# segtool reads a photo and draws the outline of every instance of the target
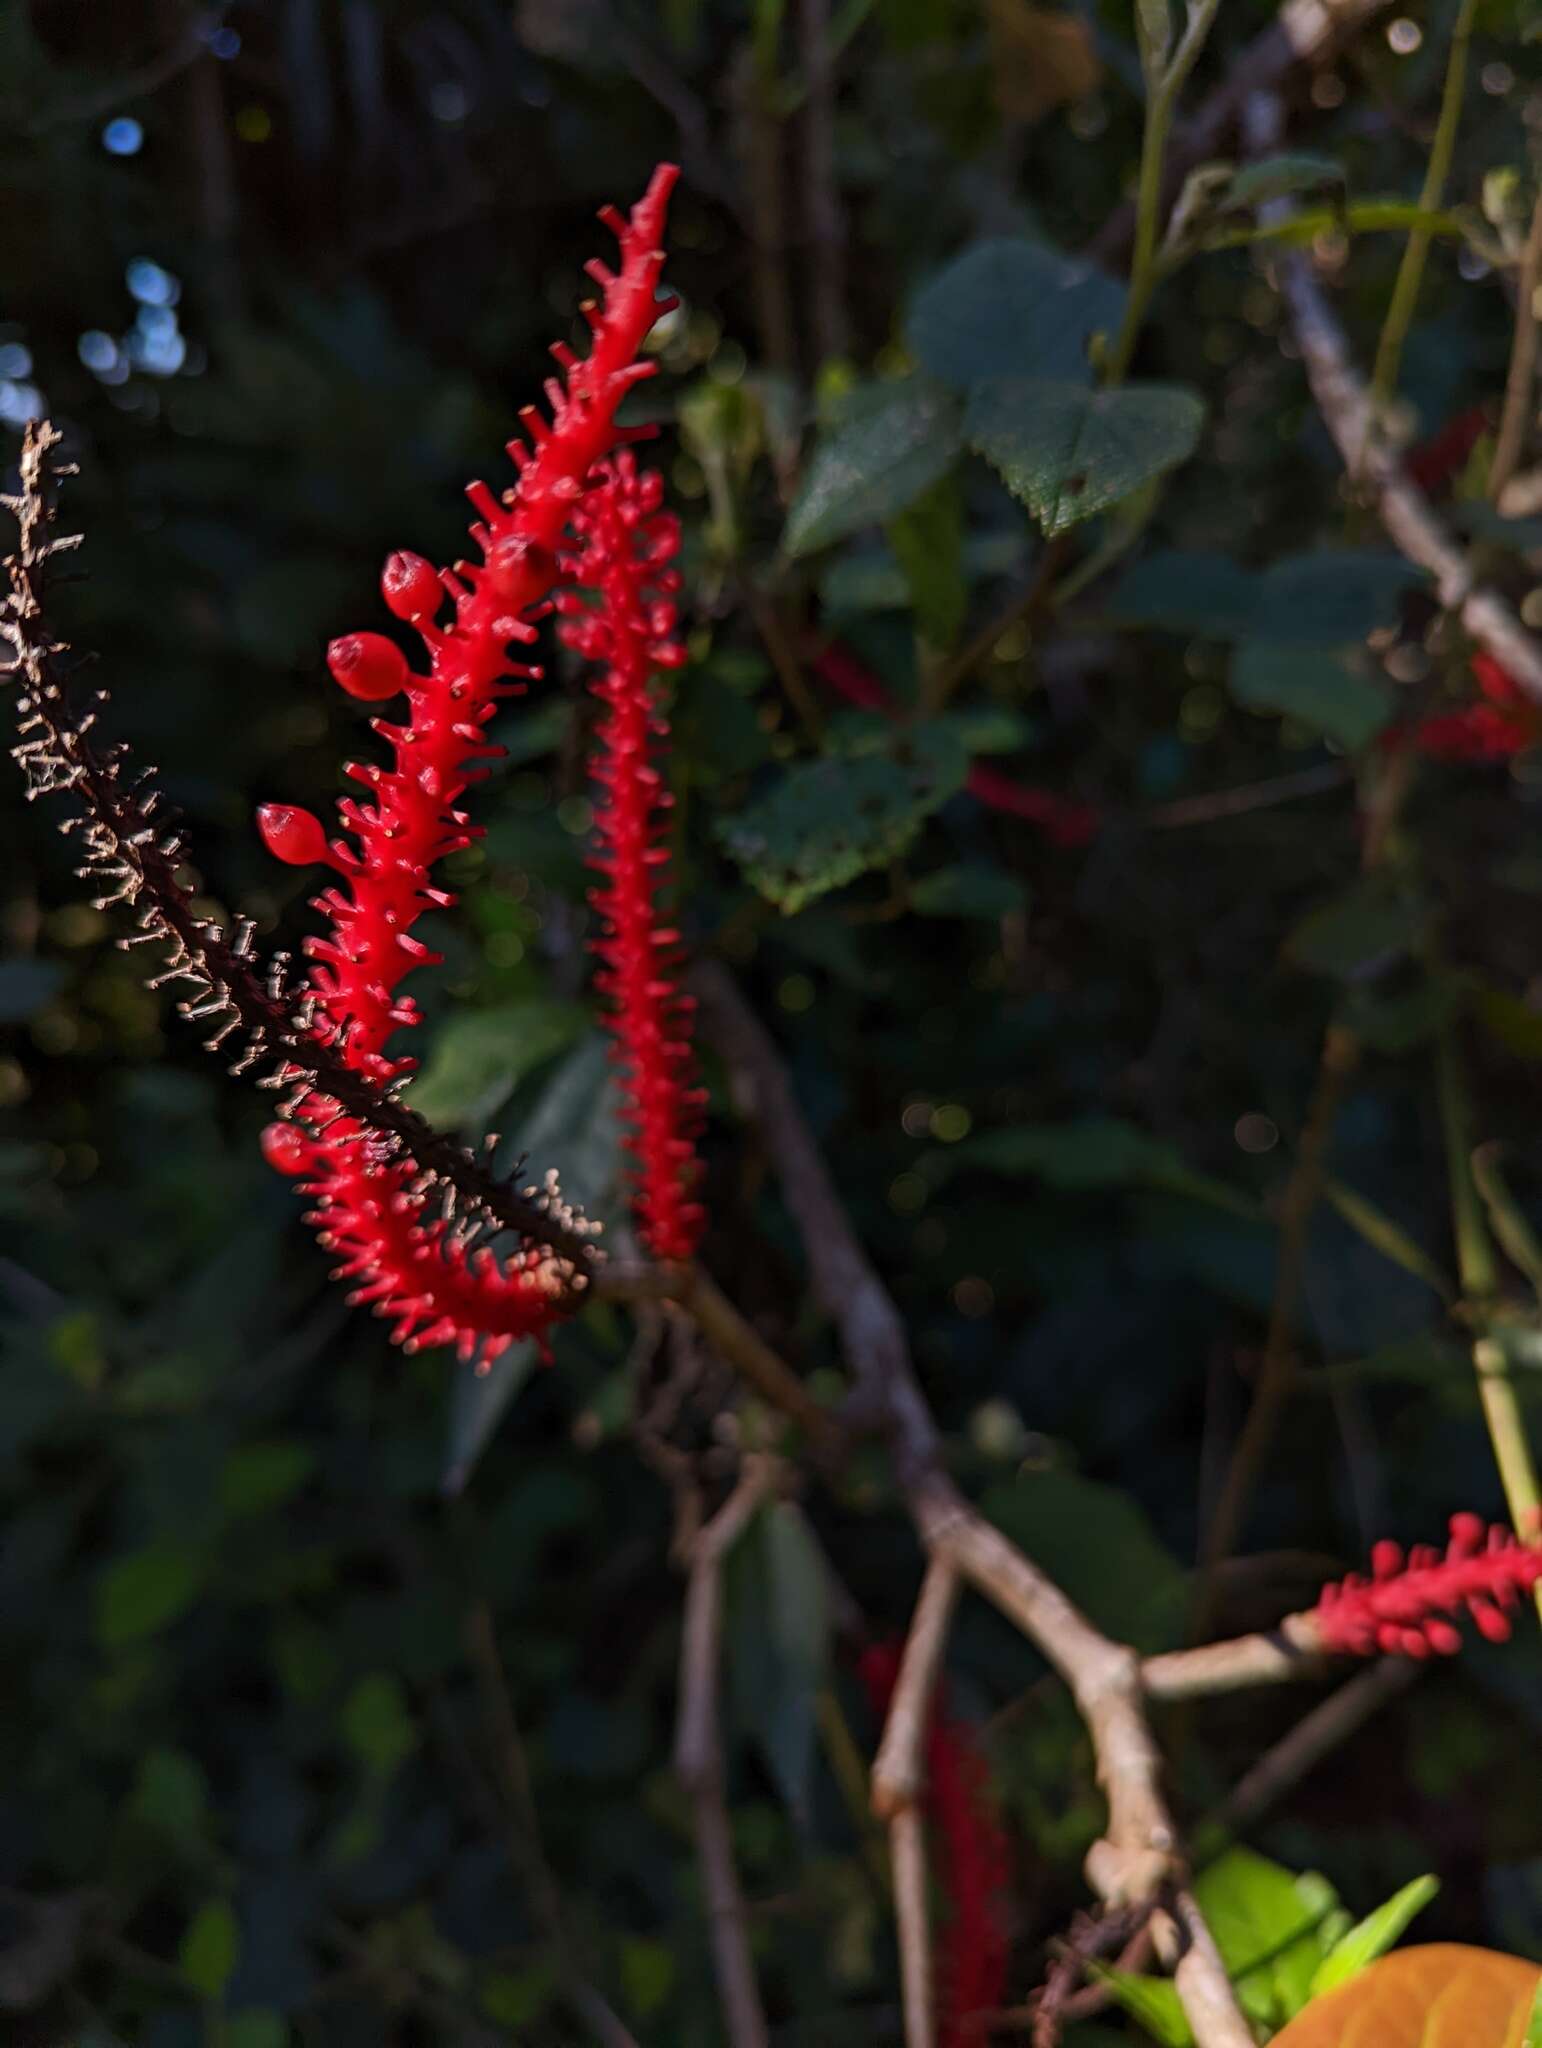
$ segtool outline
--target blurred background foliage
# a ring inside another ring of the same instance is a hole
[[[776,1031],[859,1226],[902,1303],[959,1472],[1104,1625],[1146,1646],[1180,1640],[1199,1535],[1248,1401],[1273,1280],[1274,1223],[1329,1015],[1351,1013],[1368,1049],[1336,1123],[1331,1172],[1362,1204],[1320,1205],[1298,1322],[1306,1369],[1222,1586],[1224,1628],[1267,1623],[1386,1534],[1435,1538],[1455,1506],[1503,1512],[1463,1345],[1429,1276],[1452,1265],[1430,1053],[1434,1019],[1464,1006],[1480,1136],[1503,1136],[1521,1189],[1542,1170],[1542,846],[1536,761],[1420,770],[1390,880],[1362,881],[1351,759],[1399,709],[1465,689],[1465,656],[1351,503],[1253,250],[1198,254],[1158,296],[1135,366],[1204,400],[1193,457],[1072,534],[1051,566],[1083,587],[980,636],[1044,559],[1025,512],[947,421],[999,359],[1075,380],[1084,332],[1117,319],[1118,287],[1081,275],[1074,347],[1022,263],[1084,246],[1128,190],[1140,142],[1139,72],[1126,8],[1007,0],[489,0],[18,1],[0,11],[0,413],[7,434],[45,405],[71,433],[87,547],[66,620],[190,823],[206,888],[293,945],[310,924],[301,881],[266,860],[249,825],[258,799],[328,803],[345,753],[373,743],[319,665],[329,635],[379,621],[373,567],[396,544],[454,556],[463,479],[485,472],[574,318],[601,201],[631,199],[660,155],[683,160],[653,411],[688,542],[692,658],[677,697],[678,836],[688,937],[731,963]],[[636,1442],[658,1367],[653,1336],[598,1308],[559,1337],[556,1368],[467,1383],[438,1355],[403,1360],[341,1298],[255,1142],[263,1110],[204,1060],[74,888],[68,849],[16,800],[4,805],[0,932],[0,1529],[0,2031],[15,2048],[582,2040],[564,1974],[595,1981],[644,2042],[721,2040],[685,1807],[668,1769],[679,1604],[667,1488]],[[733,1565],[726,1696],[734,1827],[779,2045],[899,2039],[890,1915],[841,1765],[873,1736],[850,1651],[904,1623],[920,1562],[879,1465],[760,1521]],[[616,1205],[604,1072],[583,991],[584,707],[559,680],[512,712],[429,1000],[421,1101],[439,1121],[504,1131],[602,1213]],[[1363,1908],[1426,1869],[1445,1881],[1421,1931],[1542,1953],[1542,1644],[1527,1630],[1425,1680],[1295,1792],[1255,1841]],[[951,1659],[956,1701],[982,1727],[1014,1844],[1014,1987],[1026,1993],[1075,1904],[1099,1808],[1079,1724],[1022,1641],[970,1605]],[[1298,81],[1291,145],[1332,160],[1352,197],[1417,193],[1455,7],[1379,15],[1347,55]],[[749,1313],[817,1375],[836,1363],[764,1162],[711,1065],[709,1263]],[[1504,282],[1469,242],[1439,242],[1408,345],[1394,429],[1416,440],[1501,391],[1513,317]],[[1450,200],[1527,211],[1542,98],[1527,11],[1484,0]],[[1202,1815],[1304,1701],[1251,1695],[1198,1713],[1178,1761],[1182,1806]],[[1327,234],[1345,321],[1368,358],[1403,238]],[[831,645],[932,717],[904,741],[821,679]],[[1049,833],[973,794],[971,762],[1086,806]],[[1470,517],[1518,601],[1542,533]],[[1196,91],[1270,18],[1263,0],[1228,0]],[[708,1382],[702,1445],[755,1430]],[[1232,815],[1211,794],[1289,774],[1280,799]]]

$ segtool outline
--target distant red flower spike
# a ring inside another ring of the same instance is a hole
[[[1470,657],[1469,668],[1484,695],[1491,703],[1506,709],[1522,705],[1528,702],[1520,686],[1500,661],[1486,650],[1478,649]]]
[[[1535,712],[1507,712],[1488,702],[1422,720],[1412,735],[1417,749],[1429,758],[1456,763],[1489,763],[1516,757],[1534,745],[1538,736],[1538,720]]]
[[[596,985],[609,1000],[630,1124],[639,1236],[655,1257],[685,1261],[696,1249],[705,1215],[690,1191],[699,1176],[693,1141],[702,1096],[692,1083],[689,1011],[676,986],[677,934],[660,926],[657,899],[664,877],[663,821],[672,802],[655,761],[669,728],[653,679],[655,671],[679,666],[686,651],[673,636],[675,609],[660,595],[671,577],[680,532],[674,516],[661,510],[662,480],[623,450],[601,471],[573,518],[581,546],[568,565],[573,579],[599,594],[593,611],[574,590],[560,596],[561,635],[571,648],[602,667],[590,686],[603,705],[590,770],[597,787],[595,864],[604,879],[590,896],[601,926],[593,948],[603,964]]]
[[[1542,1549],[1522,1545],[1511,1532],[1496,1526],[1488,1530],[1477,1516],[1465,1513],[1451,1517],[1450,1539],[1444,1555],[1427,1546],[1417,1546],[1407,1557],[1396,1543],[1380,1542],[1373,1549],[1371,1578],[1354,1575],[1325,1587],[1311,1617],[1324,1648],[1334,1653],[1370,1655],[1379,1651],[1412,1655],[1452,1654],[1461,1647],[1461,1636],[1444,1616],[1467,1611],[1481,1634],[1494,1643],[1506,1640],[1512,1630],[1508,1614],[1524,1593],[1542,1582]]]
[[[992,1808],[985,1762],[971,1728],[951,1715],[940,1687],[928,1723],[925,1754],[926,1784],[925,1811],[936,1838],[938,1887],[949,1910],[937,1947],[938,2048],[978,2048],[984,2038],[970,2021],[1002,2006],[1011,1955],[1002,1911],[1011,1877],[1009,1842]],[[857,1666],[876,1716],[885,1714],[898,1674],[903,1646],[893,1642],[870,1646]]]
[[[381,1089],[395,1088],[417,1064],[386,1049],[395,1032],[418,1021],[416,1007],[398,988],[412,967],[439,959],[411,930],[425,911],[453,900],[431,882],[434,865],[477,833],[459,802],[500,751],[485,735],[498,706],[537,672],[510,660],[509,643],[528,643],[559,573],[557,551],[597,463],[625,436],[614,416],[627,391],[654,368],[635,359],[657,316],[663,218],[677,170],[664,164],[629,218],[607,214],[620,246],[620,262],[591,318],[593,344],[585,359],[564,353],[565,381],[552,380],[550,422],[529,407],[523,416],[535,447],[511,446],[520,478],[501,498],[479,483],[469,492],[480,516],[471,538],[482,559],[442,571],[406,550],[388,558],[380,583],[388,608],[423,637],[429,673],[416,677],[394,642],[374,632],[345,636],[328,650],[332,674],[353,695],[376,700],[406,690],[405,722],[371,721],[394,755],[391,765],[352,764],[344,771],[370,794],[338,803],[346,838],[328,847],[319,820],[283,807],[266,807],[261,828],[270,849],[286,860],[327,858],[344,879],[317,899],[332,928],[306,942],[316,1032]],[[410,1346],[449,1344],[484,1367],[521,1336],[542,1337],[555,1313],[572,1303],[562,1262],[533,1242],[502,1258],[471,1245],[437,1212],[414,1164],[384,1158],[368,1125],[340,1118],[318,1139],[295,1144],[271,1132],[264,1151],[279,1171],[310,1174],[311,1218],[324,1245],[342,1255],[338,1274],[357,1283],[350,1298],[391,1319],[394,1339]],[[445,627],[434,623],[448,596],[454,615]],[[543,1198],[566,1223],[553,1187]]]

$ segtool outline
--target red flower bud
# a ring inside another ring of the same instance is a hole
[[[395,616],[406,621],[433,617],[445,595],[439,577],[432,564],[419,554],[404,550],[391,553],[382,570],[381,587],[386,604]]]
[[[328,859],[328,853],[325,832],[320,820],[304,808],[281,804],[266,804],[259,807],[256,815],[259,832],[268,851],[283,863],[299,866],[309,865]]]
[[[328,666],[334,680],[351,696],[366,701],[379,701],[398,693],[408,682],[408,669],[405,656],[395,643],[380,634],[365,632],[342,637],[331,642],[327,651]]]
[[[544,596],[550,588],[557,574],[557,563],[549,551],[523,536],[514,534],[494,542],[487,555],[486,568],[487,581],[499,600],[516,612]]]
[[[293,1177],[308,1171],[312,1164],[312,1141],[293,1124],[279,1122],[267,1125],[261,1135],[260,1144],[264,1159],[274,1170]]]

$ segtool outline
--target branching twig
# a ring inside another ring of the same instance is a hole
[[[1276,271],[1316,403],[1350,477],[1369,494],[1390,539],[1411,562],[1431,575],[1439,603],[1457,618],[1468,635],[1500,662],[1527,697],[1542,704],[1542,645],[1526,630],[1505,598],[1479,584],[1469,562],[1378,429],[1371,394],[1350,357],[1346,339],[1304,253],[1287,252],[1276,258]],[[1278,102],[1265,95],[1250,106],[1249,127],[1256,147],[1275,148],[1280,130]]]
[[[718,1726],[717,1696],[721,1634],[721,1566],[724,1558],[777,1482],[780,1468],[772,1457],[750,1456],[729,1499],[696,1535],[691,1551],[681,1650],[675,1769],[690,1800],[707,1904],[708,1924],[728,2040],[737,2048],[765,2048],[769,2038],[749,1948],[744,1900],[734,1862]]]

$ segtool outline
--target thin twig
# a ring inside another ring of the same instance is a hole
[[[1538,333],[1536,298],[1542,278],[1542,192],[1538,192],[1518,272],[1514,333],[1507,375],[1501,424],[1488,477],[1489,496],[1496,506],[1519,464],[1533,416]]]
[[[1197,1851],[1209,1856],[1254,1822],[1387,1703],[1409,1688],[1424,1667],[1413,1659],[1387,1657],[1358,1673],[1314,1707],[1239,1780],[1228,1795],[1195,1831]]]
[[[675,1770],[690,1801],[707,1905],[708,1926],[728,2040],[737,2048],[765,2048],[769,2038],[749,1946],[745,1903],[734,1860],[719,1732],[717,1700],[721,1646],[722,1561],[778,1482],[781,1468],[773,1457],[749,1456],[730,1498],[696,1535],[691,1551],[681,1648]]]
[[[1303,770],[1164,804],[1146,811],[1139,821],[1149,827],[1172,828],[1216,822],[1336,788],[1351,780],[1353,771],[1346,761],[1331,761]]]
[[[906,1639],[871,1776],[871,1801],[874,1813],[886,1821],[919,1799],[923,1786],[923,1759],[926,1728],[959,1589],[958,1574],[948,1559],[934,1559],[928,1568]]]
[[[895,1814],[889,1825],[889,1834],[898,1945],[900,1954],[905,2048],[936,2048],[935,1995],[930,1920],[927,1902],[927,1874],[923,1815],[917,1806],[907,1806]]]
[[[1273,1630],[1148,1657],[1140,1666],[1141,1685],[1149,1699],[1184,1700],[1278,1683],[1323,1677],[1330,1667],[1309,1614],[1290,1615]]]

